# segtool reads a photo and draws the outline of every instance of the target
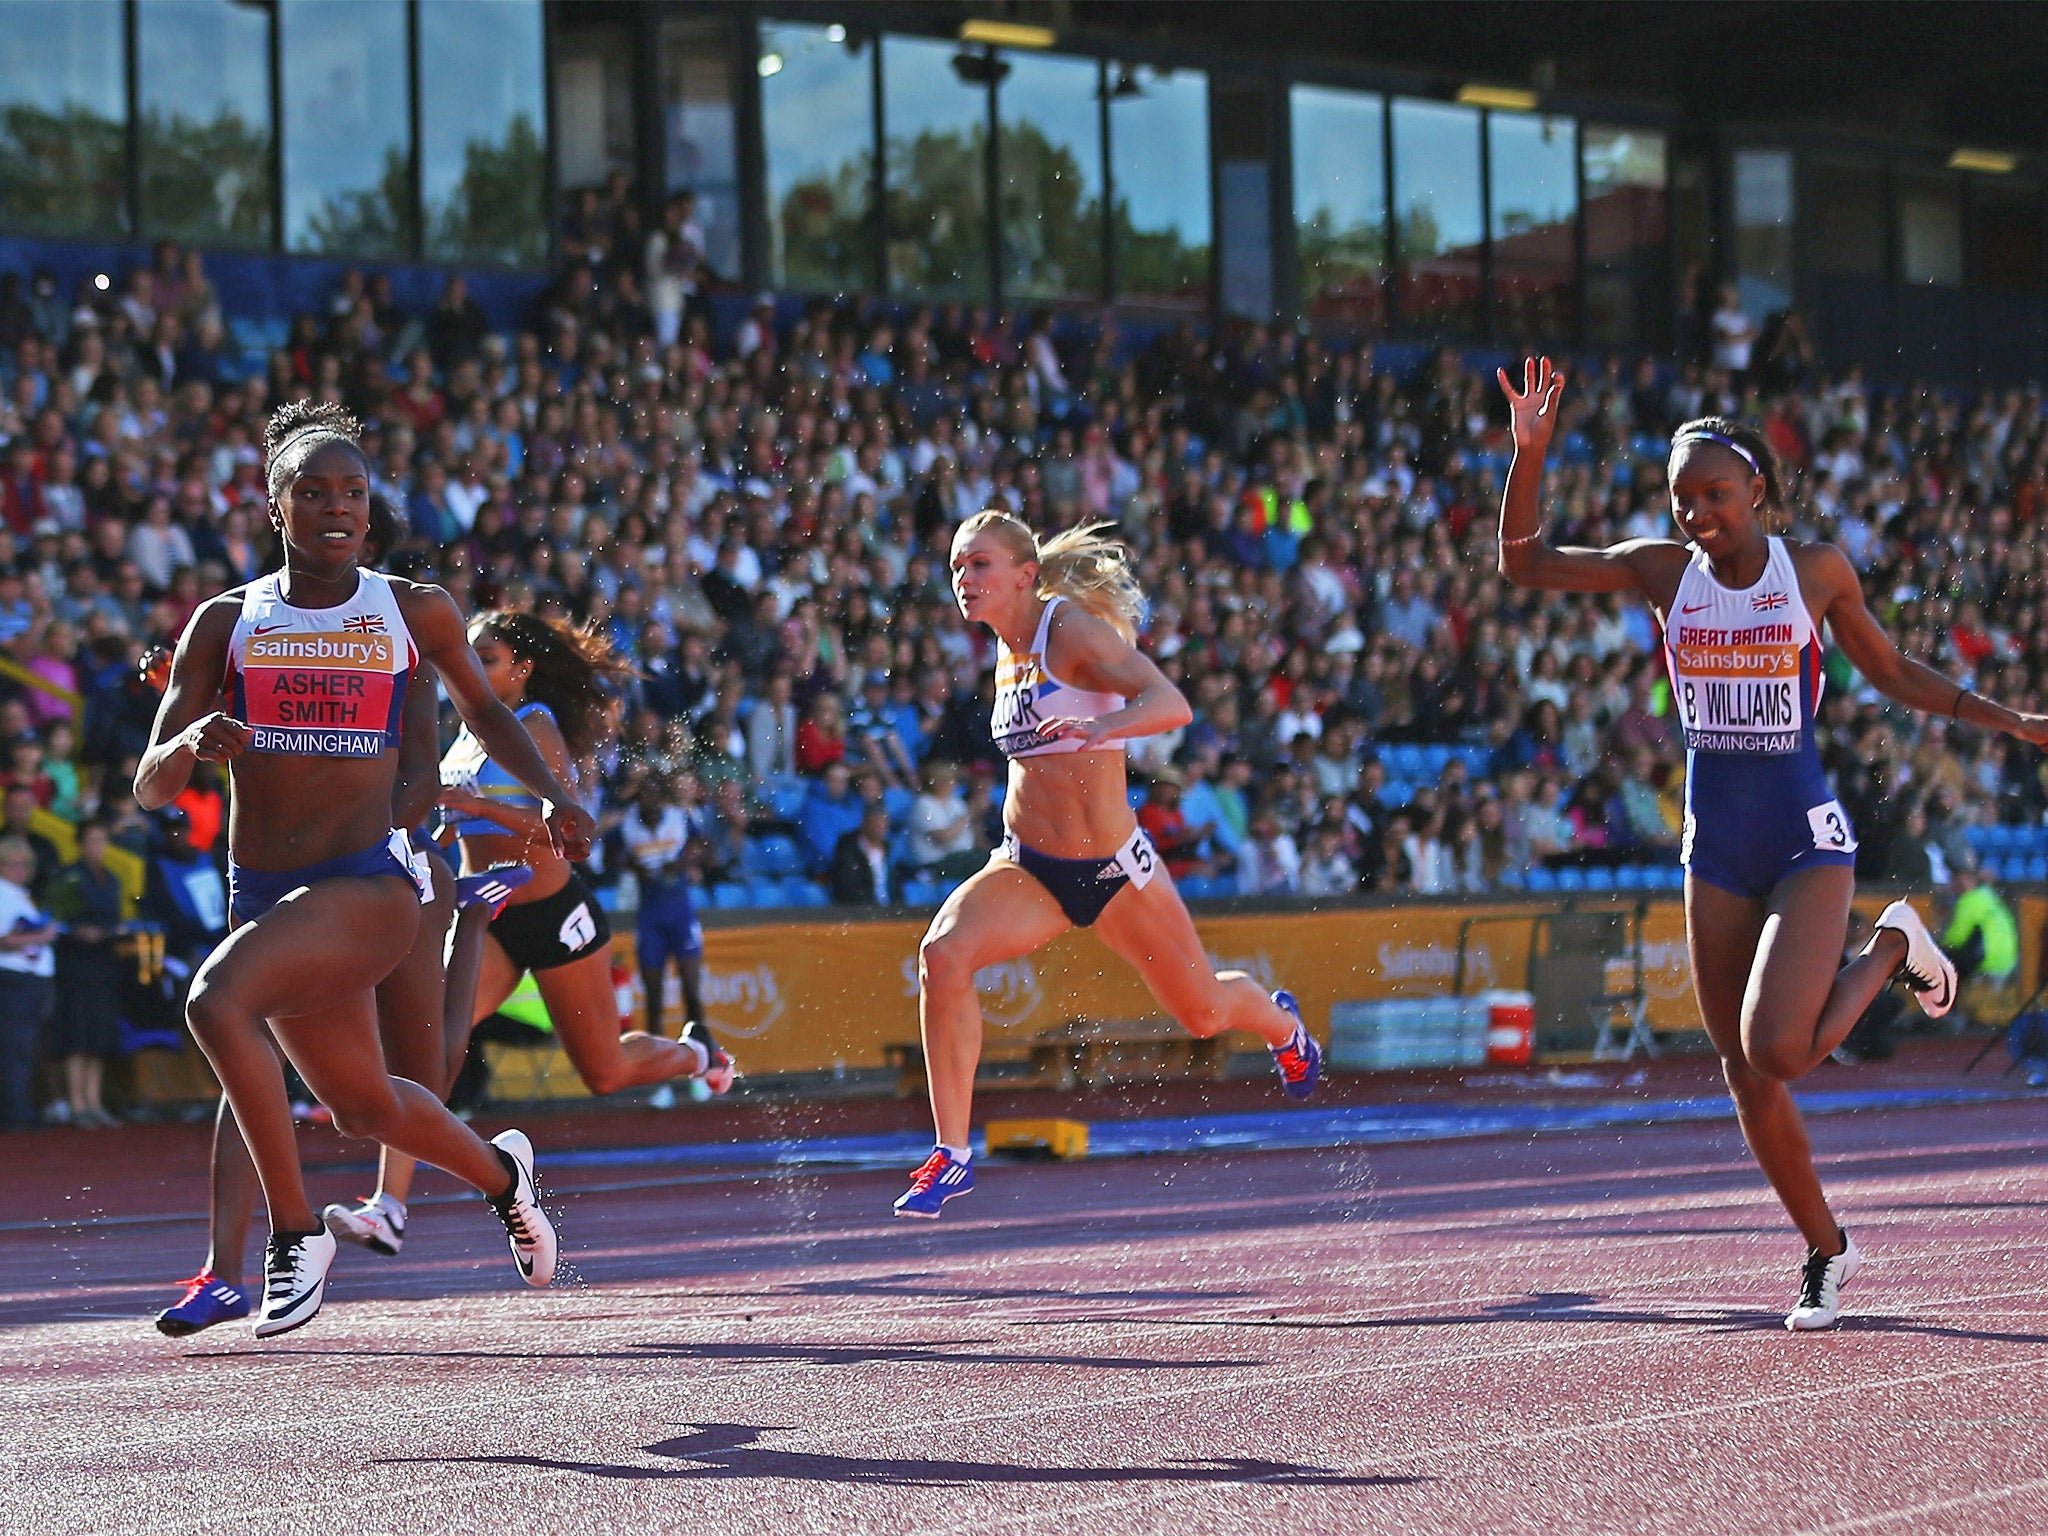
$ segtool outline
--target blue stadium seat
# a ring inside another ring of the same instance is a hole
[[[901,824],[908,816],[916,796],[911,790],[901,787],[889,787],[883,791],[883,803],[892,824]]]
[[[1407,780],[1419,777],[1423,774],[1423,761],[1421,748],[1409,743],[1395,743],[1383,747],[1380,752],[1381,759],[1390,780]]]
[[[947,898],[965,882],[960,879],[947,880],[941,884],[941,899]]]
[[[753,905],[751,893],[748,886],[736,883],[724,883],[714,887],[711,894],[713,908],[719,910],[732,910],[745,909]]]
[[[1146,789],[1142,786],[1134,784],[1127,787],[1127,798],[1129,806],[1134,811],[1142,807],[1146,798]]]
[[[1683,890],[1685,883],[1685,871],[1682,866],[1674,864],[1657,867],[1657,872],[1659,888],[1672,891]]]
[[[935,881],[924,879],[912,879],[904,883],[901,889],[901,899],[904,904],[919,907],[936,906],[941,899],[939,887]]]
[[[763,873],[784,878],[802,873],[805,865],[804,857],[795,840],[785,835],[773,834],[762,838]]]
[[[2034,855],[2028,859],[2024,872],[2024,880],[2037,883],[2048,880],[2048,856]]]
[[[1510,891],[1522,891],[1527,883],[1522,872],[1511,868],[1503,870],[1495,882],[1499,889]]]
[[[831,905],[831,894],[822,882],[800,877],[785,880],[782,885],[784,905],[800,907],[818,907]]]
[[[1464,761],[1470,775],[1475,779],[1484,777],[1488,772],[1492,764],[1493,750],[1489,747],[1478,745],[1468,745],[1458,749],[1458,754]]]
[[[1611,892],[1618,888],[1618,880],[1614,868],[1603,866],[1595,866],[1585,871],[1585,883],[1587,890],[1595,892]]]
[[[1215,899],[1228,894],[1225,881],[1213,876],[1190,876],[1178,882],[1178,889],[1183,898],[1189,901]]]
[[[1966,828],[1964,834],[1965,841],[1971,849],[1981,854],[1990,847],[1990,835],[1994,829],[1989,827],[1979,825]]]
[[[1422,766],[1421,777],[1430,784],[1436,784],[1454,753],[1450,745],[1432,744],[1422,747]]]
[[[1653,874],[1650,869],[1641,865],[1625,865],[1614,871],[1617,889],[1628,891],[1639,891],[1649,888]]]
[[[1582,868],[1567,866],[1556,871],[1558,889],[1562,892],[1581,892],[1588,889],[1587,872]]]
[[[756,907],[775,907],[784,905],[783,883],[776,879],[756,878],[749,881],[750,904]]]
[[[1407,805],[1412,800],[1413,790],[1411,784],[1401,779],[1390,778],[1381,785],[1377,798],[1380,804],[1386,807],[1395,808]]]
[[[1669,444],[1666,438],[1652,434],[1638,434],[1631,440],[1631,452],[1634,458],[1658,461],[1668,458]]]
[[[1559,884],[1556,873],[1547,867],[1537,866],[1529,870],[1526,877],[1526,890],[1532,894],[1545,894],[1557,891]]]
[[[788,821],[796,820],[810,794],[809,781],[793,776],[783,776],[764,782],[761,795],[776,818]]]

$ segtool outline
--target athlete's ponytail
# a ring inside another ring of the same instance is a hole
[[[1021,520],[1004,511],[989,509],[965,520],[955,538],[963,540],[984,532],[995,534],[1017,560],[1038,562],[1037,594],[1042,598],[1057,596],[1066,598],[1112,626],[1126,641],[1134,641],[1145,600],[1124,544],[1104,535],[1115,525],[1104,521],[1070,528],[1041,543]]]
[[[1775,515],[1768,521],[1781,520],[1788,511],[1784,480],[1774,452],[1764,434],[1755,428],[1720,416],[1707,416],[1683,423],[1672,436],[1673,450],[1692,442],[1709,442],[1731,450],[1750,465],[1752,471],[1763,478],[1765,485],[1763,510]]]
[[[532,614],[495,611],[480,616],[471,626],[472,641],[487,636],[504,645],[518,659],[532,663],[526,686],[527,699],[546,705],[555,718],[572,758],[582,758],[602,744],[613,728],[612,683],[634,675],[632,665],[617,654],[603,636]]]

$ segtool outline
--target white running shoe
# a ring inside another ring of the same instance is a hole
[[[326,1230],[337,1239],[354,1243],[384,1256],[397,1256],[403,1244],[406,1225],[406,1206],[387,1195],[368,1197],[355,1207],[332,1203],[322,1212]]]
[[[315,1233],[273,1234],[267,1245],[263,1303],[254,1328],[257,1337],[266,1338],[289,1332],[310,1322],[323,1305],[325,1278],[338,1248],[334,1236],[323,1230]]]
[[[1904,900],[1895,900],[1882,911],[1875,924],[1877,928],[1892,928],[1906,939],[1907,955],[1896,974],[1915,993],[1918,1003],[1929,1018],[1941,1018],[1955,1005],[1958,987],[1955,968],[1937,944],[1916,911]]]
[[[553,1279],[558,1251],[557,1238],[549,1218],[539,1204],[533,1169],[534,1155],[529,1139],[519,1130],[508,1130],[491,1139],[493,1145],[513,1163],[513,1184],[504,1195],[489,1200],[505,1227],[519,1272],[528,1285],[545,1288]]]
[[[1823,1255],[1811,1249],[1803,1267],[1801,1290],[1798,1303],[1785,1319],[1786,1328],[1793,1331],[1818,1331],[1834,1327],[1839,1319],[1842,1288],[1860,1268],[1860,1253],[1852,1237],[1843,1230],[1844,1248],[1838,1255]]]

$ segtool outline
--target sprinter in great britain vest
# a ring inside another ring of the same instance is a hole
[[[349,601],[333,608],[300,609],[282,600],[277,572],[250,583],[230,642],[226,689],[233,715],[251,727],[250,751],[301,756],[374,757],[398,747],[405,693],[417,654],[390,580],[376,571],[359,569],[357,590]]]
[[[1763,898],[1788,874],[1816,864],[1853,864],[1857,843],[1846,814],[1827,786],[1815,740],[1815,722],[1822,691],[1821,637],[1805,606],[1793,560],[1783,538],[1771,537],[1765,572],[1752,587],[1732,591],[1714,577],[1707,554],[1696,549],[1686,566],[1668,617],[1665,636],[1674,699],[1687,749],[1686,805],[1681,859],[1696,878],[1743,896]]]

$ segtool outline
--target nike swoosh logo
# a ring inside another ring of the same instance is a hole
[[[1703,604],[1684,607],[1680,610],[1682,614],[1691,614],[1712,606],[1711,604]]]
[[[252,635],[260,636],[289,628],[291,626],[287,623],[263,627],[256,627],[251,630]]]

